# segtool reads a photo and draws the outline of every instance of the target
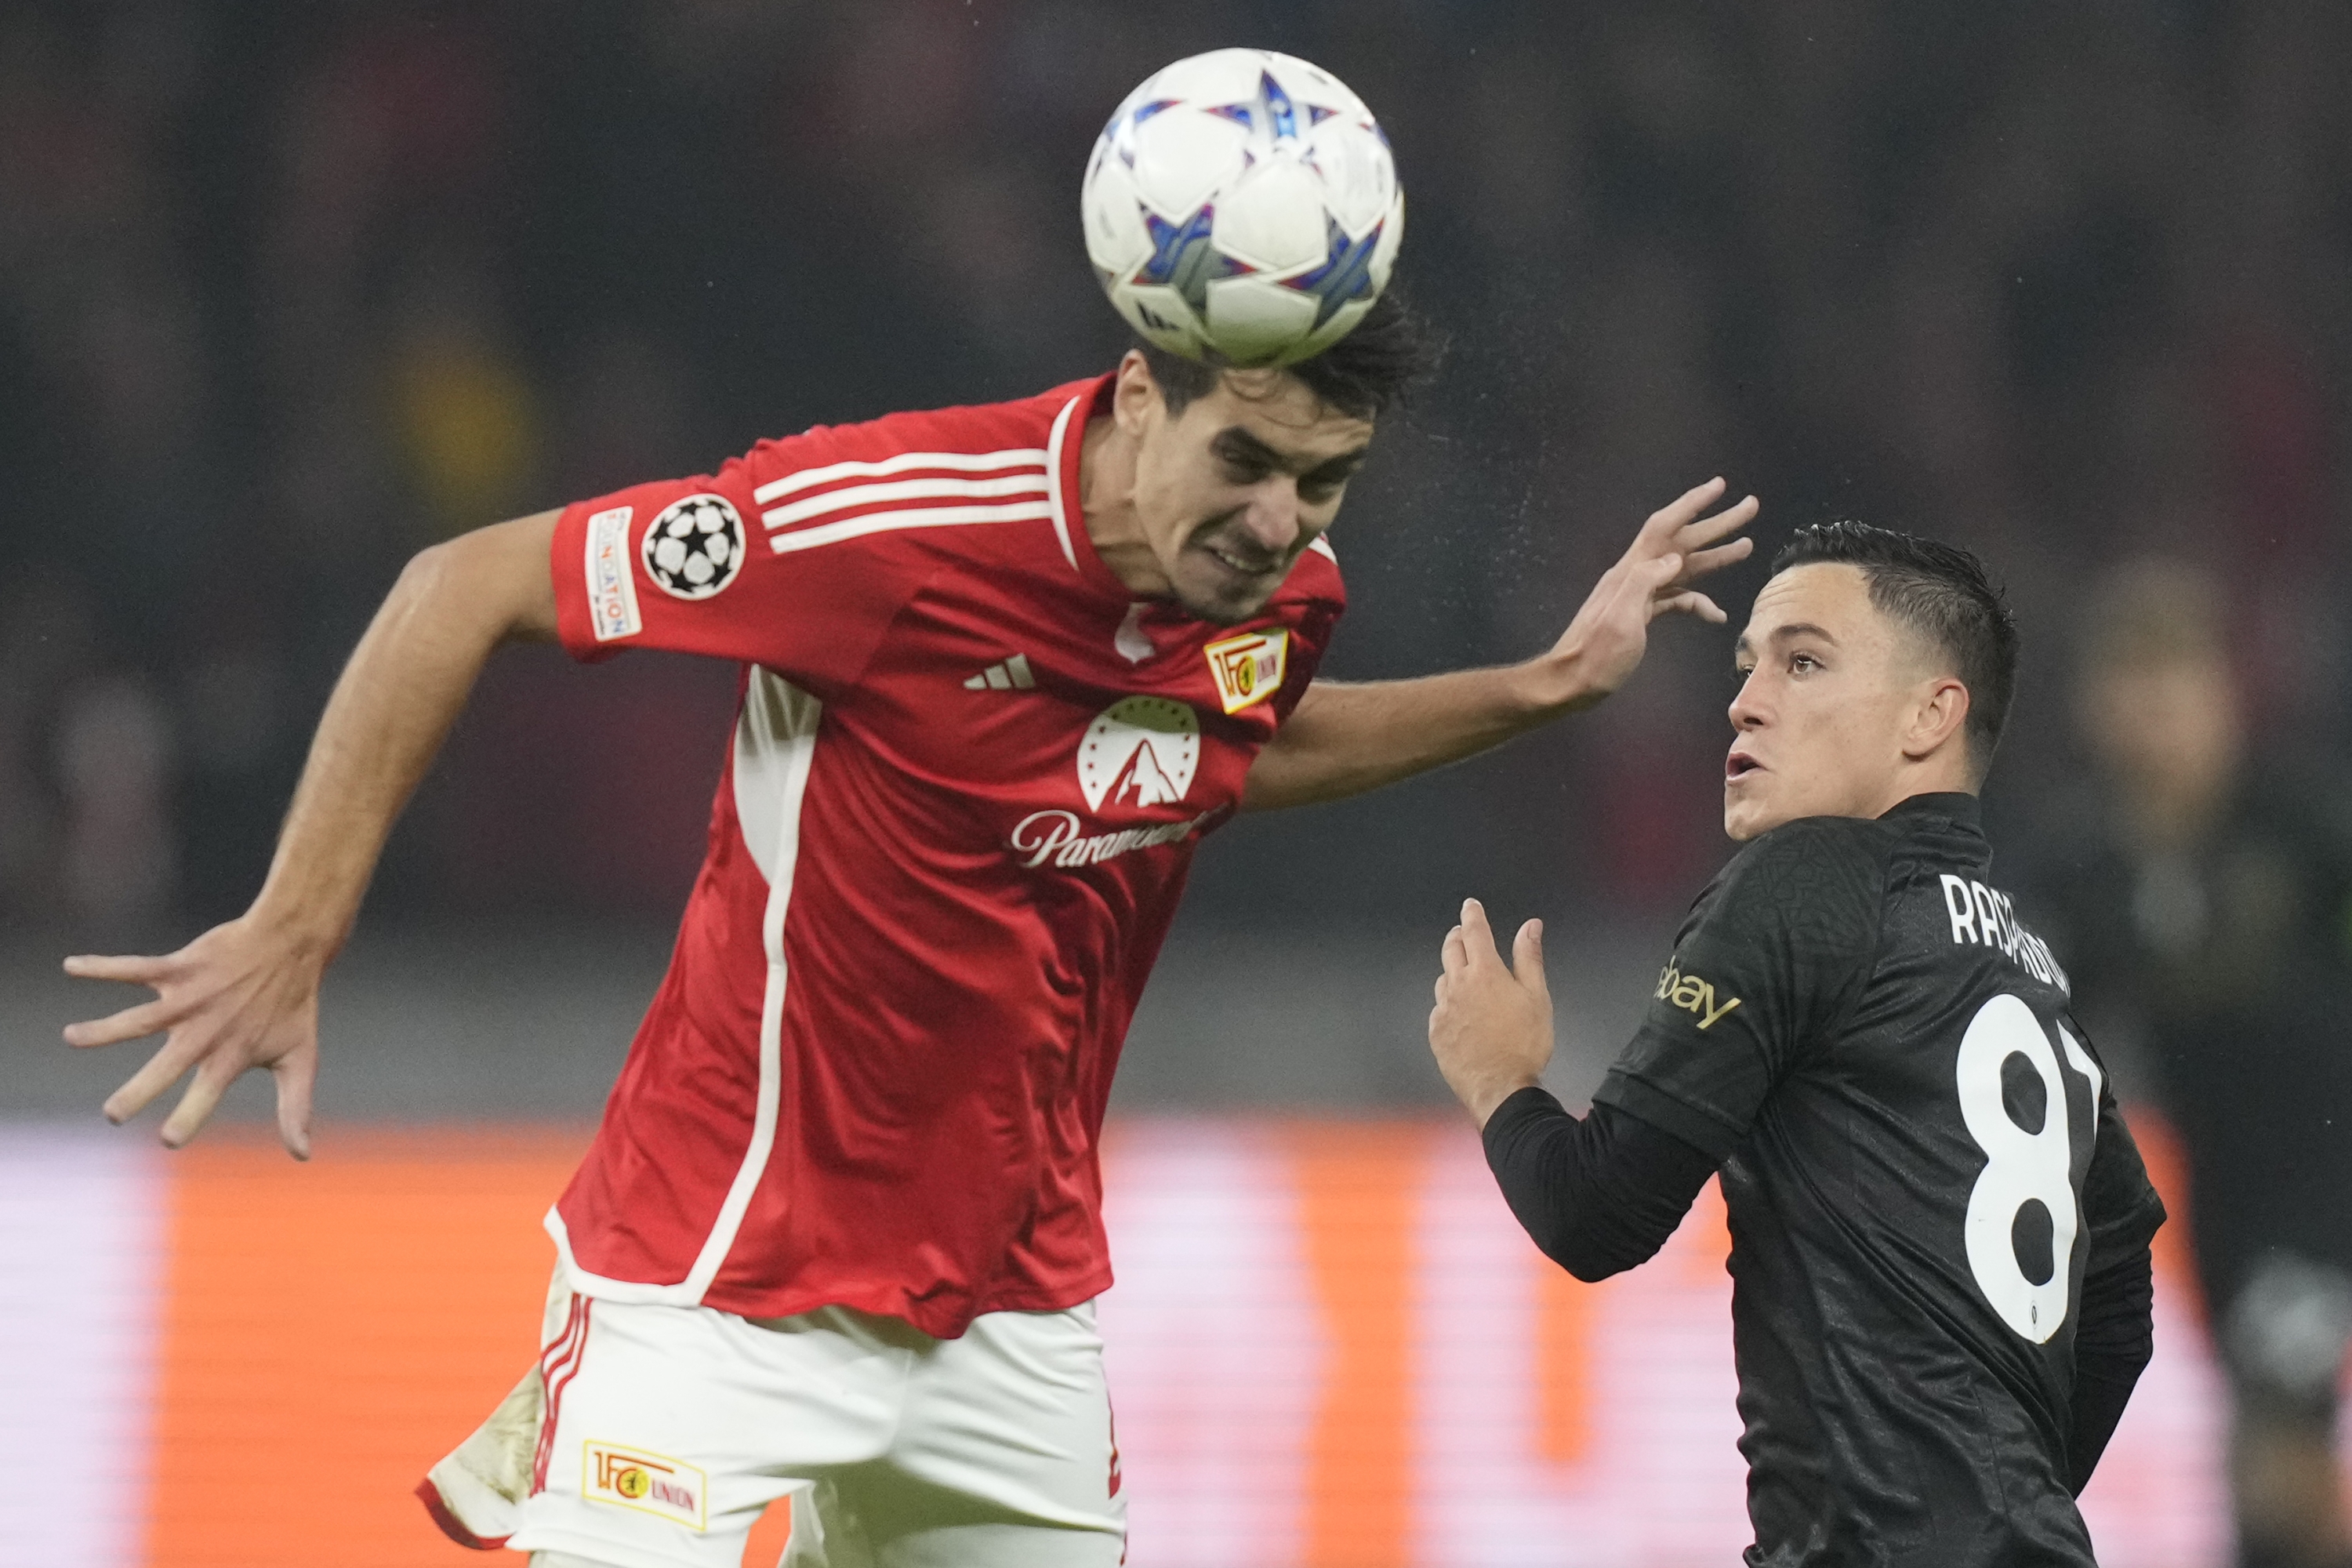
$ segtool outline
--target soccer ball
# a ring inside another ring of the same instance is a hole
[[[1367,107],[1343,83],[1309,62],[1265,49],[1227,48],[1180,60],[1150,78],[1121,104],[1098,140],[1084,176],[1082,208],[1089,257],[1115,308],[1150,342],[1184,357],[1242,365],[1282,364],[1319,353],[1353,329],[1387,283],[1402,235],[1403,204],[1390,147]]]
[[[723,496],[706,493],[683,498],[664,510],[648,527],[642,542],[643,563],[653,581],[671,595],[689,600],[708,599],[728,586],[740,568],[744,553],[744,537],[740,517],[732,504]]]

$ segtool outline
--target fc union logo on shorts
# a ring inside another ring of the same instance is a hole
[[[1263,633],[1251,633],[1209,644],[1203,649],[1225,713],[1232,714],[1265,700],[1280,688],[1286,674],[1288,632],[1283,628]]]
[[[667,1519],[698,1531],[707,1530],[708,1478],[702,1469],[674,1458],[592,1440],[583,1444],[583,1494],[587,1500],[627,1507]]]

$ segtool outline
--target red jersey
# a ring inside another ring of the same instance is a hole
[[[1228,629],[1134,598],[1093,552],[1079,506],[1078,461],[1088,416],[1108,411],[1108,376],[1011,404],[903,415],[764,442],[713,476],[637,487],[566,509],[551,552],[563,644],[583,659],[640,646],[730,658],[746,667],[730,755],[668,973],[636,1036],[588,1156],[547,1220],[575,1289],[604,1299],[698,1304],[762,1318],[844,1304],[951,1337],[984,1311],[1059,1310],[1110,1284],[1096,1143],[1124,1033],[1178,902],[1197,839],[1236,810],[1249,765],[1308,683],[1345,601],[1335,560],[1318,541],[1254,622]]]

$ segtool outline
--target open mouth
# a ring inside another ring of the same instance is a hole
[[[1264,576],[1276,569],[1276,563],[1254,563],[1214,544],[1204,543],[1200,547],[1231,571],[1242,576],[1252,577]]]
[[[1735,781],[1761,769],[1762,764],[1742,752],[1735,751],[1728,754],[1726,764],[1726,776],[1727,781]]]

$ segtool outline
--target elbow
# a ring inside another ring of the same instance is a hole
[[[404,564],[393,591],[393,597],[432,594],[438,584],[448,579],[458,564],[455,553],[466,536],[440,542],[419,550]]]
[[[555,512],[472,531],[425,547],[410,557],[386,603],[406,615],[431,614],[438,624],[459,636],[478,635],[489,645],[514,638],[548,639],[556,634],[556,606],[548,553]]]
[[[1530,1230],[1540,1250],[1581,1283],[1597,1283],[1642,1265],[1657,1253],[1673,1229],[1671,1223],[1654,1236],[1612,1215],[1608,1205],[1593,1205],[1570,1218],[1554,1221],[1539,1232]]]
[[[1584,1283],[1597,1284],[1637,1264],[1642,1259],[1622,1258],[1583,1226],[1570,1225],[1552,1228],[1549,1234],[1536,1237],[1539,1249],[1572,1277]]]
[[[484,604],[479,577],[470,572],[462,550],[464,536],[426,546],[410,557],[383,602],[378,618],[400,628],[430,627],[436,637],[446,637],[453,632],[470,632],[488,616],[490,607]],[[478,629],[490,645],[499,640],[500,628],[486,626]]]
[[[1598,1284],[1625,1270],[1624,1267],[1605,1259],[1577,1254],[1563,1256],[1555,1254],[1555,1259],[1570,1275],[1582,1283]]]

